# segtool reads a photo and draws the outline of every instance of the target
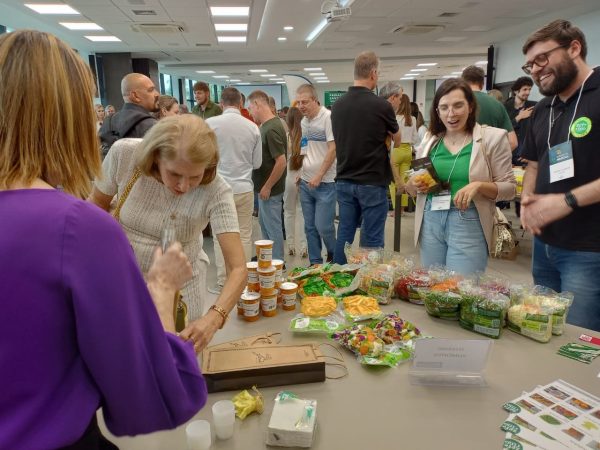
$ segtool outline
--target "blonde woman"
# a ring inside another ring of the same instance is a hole
[[[395,182],[390,183],[390,193],[392,204],[395,210],[396,189],[403,193],[405,190],[405,184],[408,179],[407,172],[410,168],[412,159],[413,145],[419,142],[416,123],[416,119],[411,114],[411,107],[409,98],[406,94],[402,94],[398,108],[396,112],[396,118],[400,127],[401,137],[401,143],[394,142],[394,147],[391,153],[392,164],[395,165],[402,184],[397,186]],[[404,192],[401,198],[401,202],[402,212],[408,205],[408,197]]]
[[[168,227],[174,227],[176,236],[182,243],[184,251],[192,263],[193,279],[182,289],[183,299],[188,305],[189,326],[179,334],[184,338],[194,340],[197,352],[205,347],[218,329],[222,328],[244,287],[246,280],[245,258],[240,238],[237,216],[231,188],[217,173],[218,151],[215,134],[204,121],[195,115],[180,115],[163,119],[150,129],[143,139],[121,139],[112,146],[103,163],[104,178],[96,181],[91,200],[107,211],[114,197],[121,198],[128,185],[132,187],[120,211],[120,221],[132,245],[138,262],[143,272],[148,270],[154,249],[160,244],[162,231]],[[209,222],[222,250],[228,277],[215,304],[203,315],[208,258],[202,248],[202,232]],[[131,182],[137,172],[140,178]]]
[[[0,111],[12,111],[0,117],[0,316],[0,383],[3,391],[0,397],[0,448],[16,450],[68,448],[74,450],[117,449],[100,434],[95,414],[101,406],[107,427],[114,435],[133,435],[177,427],[192,418],[207,400],[206,388],[192,345],[176,337],[172,311],[175,291],[191,277],[191,266],[176,243],[163,256],[159,249],[144,281],[124,232],[112,217],[81,199],[89,193],[92,178],[100,176],[101,167],[93,99],[96,84],[87,64],[66,44],[48,33],[23,30],[0,35]],[[25,94],[34,87],[44,92],[41,97]]]
[[[300,207],[298,182],[303,161],[304,156],[300,154],[300,143],[302,135],[301,122],[303,116],[299,109],[295,107],[290,107],[285,118],[289,129],[288,140],[288,169],[283,200],[284,204],[284,220],[286,235],[286,240],[288,253],[291,257],[296,254],[296,242],[300,247],[300,254],[303,259],[308,257],[306,237],[304,229],[304,218]],[[296,226],[296,221],[298,217],[301,225],[298,229]]]

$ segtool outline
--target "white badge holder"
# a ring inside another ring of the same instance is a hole
[[[483,374],[491,351],[493,340],[463,340],[441,339],[420,339],[415,341],[415,355],[409,373],[410,384],[419,385],[474,387],[488,386]]]

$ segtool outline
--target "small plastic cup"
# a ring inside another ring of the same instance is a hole
[[[210,423],[205,420],[196,420],[186,425],[186,433],[188,448],[190,450],[208,450],[212,443]]]
[[[231,438],[234,432],[235,416],[235,408],[233,402],[229,400],[222,400],[217,402],[212,406],[213,420],[217,438],[223,440]]]

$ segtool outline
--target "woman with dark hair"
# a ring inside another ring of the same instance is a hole
[[[288,254],[292,256],[296,254],[296,250],[295,245],[297,240],[300,245],[300,253],[302,258],[308,257],[307,245],[304,227],[304,220],[299,200],[299,193],[298,180],[304,157],[301,153],[301,142],[302,134],[301,123],[303,116],[299,109],[295,107],[290,107],[285,118],[289,130],[288,137],[288,169],[283,200],[284,218]],[[296,217],[299,217],[301,224],[298,235],[296,233]]]
[[[416,118],[416,122],[417,136],[418,134],[414,147],[417,148],[420,146],[427,131],[427,127],[425,125],[424,118],[422,114],[419,109],[418,105],[415,101],[410,103],[411,111],[411,115]]]
[[[477,103],[471,89],[465,81],[455,78],[446,80],[436,92],[431,109],[429,131],[416,158],[429,157],[443,185],[443,191],[432,193],[420,177],[412,176],[407,185],[407,192],[417,196],[415,224],[415,244],[420,246],[421,262],[423,266],[442,265],[461,274],[469,274],[485,271],[491,243],[496,201],[513,199],[516,191],[516,182],[512,171],[510,146],[506,131],[476,124]]]
[[[0,418],[0,448],[18,450],[67,448],[71,450],[117,449],[101,435],[96,419],[97,410],[101,407],[107,428],[115,435],[133,435],[178,427],[192,417],[206,403],[207,391],[192,344],[184,341],[175,334],[173,307],[175,292],[192,276],[192,269],[177,243],[164,252],[154,247],[145,281],[123,230],[111,216],[81,199],[89,193],[92,178],[102,175],[93,101],[96,83],[88,66],[72,48],[51,34],[21,29],[0,36],[0,111],[13,111],[0,119],[0,368]],[[42,96],[23,95],[34,87],[45,92]]]

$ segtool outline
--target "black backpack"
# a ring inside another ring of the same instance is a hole
[[[101,146],[101,156],[103,161],[114,142],[127,136],[131,130],[137,126],[141,122],[149,118],[146,116],[142,116],[132,123],[128,130],[127,129],[122,137],[118,131],[112,128],[112,118],[116,116],[117,112],[116,114],[108,117],[105,121],[102,128],[106,125],[107,129],[100,134]]]

